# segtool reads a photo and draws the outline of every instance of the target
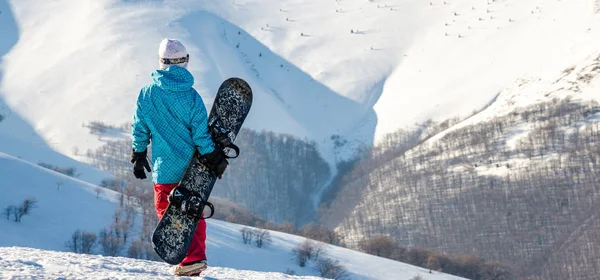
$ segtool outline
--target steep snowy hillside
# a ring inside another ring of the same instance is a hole
[[[0,81],[0,152],[9,154],[15,157],[21,158],[34,163],[47,163],[62,168],[75,168],[76,173],[80,179],[93,183],[99,183],[103,179],[112,177],[112,175],[76,161],[69,157],[53,150],[52,146],[56,146],[55,140],[45,137],[35,125],[36,121],[24,119],[25,115],[20,114],[18,108],[13,107],[6,104],[4,92],[2,88],[2,84]],[[5,59],[4,55],[12,49],[20,37],[19,30],[12,12],[10,3],[4,0],[0,0],[0,34],[2,34],[0,41],[0,55],[2,63]],[[3,81],[3,73],[6,68],[5,62],[1,64],[0,71],[0,80]],[[50,106],[51,109],[53,105],[51,101],[48,103],[44,103],[42,107]],[[66,118],[70,118],[71,122],[80,117],[72,116],[68,117],[63,115]],[[43,115],[38,121],[45,122]],[[18,82],[26,82],[17,78]],[[73,129],[71,126],[64,129]],[[37,65],[39,64],[30,64],[30,66]],[[61,152],[65,153],[66,149]]]
[[[119,204],[118,194],[105,189],[98,193],[96,186],[71,178],[4,154],[0,154],[0,194],[0,209],[4,210],[11,205],[17,206],[25,199],[33,197],[37,200],[34,208],[17,223],[3,215],[0,220],[0,247],[16,246],[61,251],[67,251],[65,243],[77,229],[93,232],[97,232],[110,224],[114,219],[115,210]],[[246,277],[255,277],[260,280],[272,277],[288,277],[280,274],[258,274],[236,270],[250,270],[268,272],[282,272],[293,269],[297,275],[320,275],[314,270],[312,261],[304,268],[298,266],[291,255],[292,249],[304,242],[305,238],[278,232],[271,232],[272,243],[260,249],[252,245],[243,244],[240,233],[242,226],[215,220],[209,220],[208,229],[207,252],[212,269],[208,273],[208,277],[240,279]],[[80,278],[84,275],[97,278],[110,277],[141,277],[145,274],[160,277],[167,277],[168,265],[164,263],[125,261],[127,267],[113,268],[115,262],[122,263],[124,259],[117,259],[94,257],[88,260],[69,254],[45,252],[40,256],[41,251],[22,249],[0,248],[0,272],[0,278],[12,276],[32,276]],[[435,272],[431,274],[425,269],[339,247],[326,245],[324,255],[334,260],[338,260],[347,270],[352,279],[387,279],[410,278],[421,274],[424,279],[460,279],[460,278]],[[130,239],[137,239],[140,231],[140,222],[136,220]],[[79,264],[70,263],[67,265],[62,261],[72,261]],[[100,253],[100,247],[91,252]]]
[[[190,48],[197,90],[209,101],[221,81],[226,77],[239,76],[248,80],[256,92],[255,106],[249,118],[249,127],[293,134],[317,141],[324,156],[333,161],[332,135],[339,135],[348,142],[338,156],[344,156],[360,143],[369,144],[380,135],[433,118],[442,119],[451,116],[465,116],[489,103],[499,91],[524,74],[565,67],[572,59],[588,54],[598,46],[598,20],[594,12],[594,0],[566,1],[516,0],[483,2],[474,0],[450,1],[368,1],[358,0],[336,1],[198,1],[184,0],[160,1],[92,1],[62,0],[58,1],[24,0],[2,1],[2,20],[11,35],[0,39],[3,74],[0,92],[15,118],[21,117],[53,147],[70,156],[74,147],[82,151],[102,145],[102,138],[90,134],[81,124],[99,120],[117,126],[129,121],[133,103],[140,87],[150,81],[149,74],[156,66],[157,43],[164,37],[180,37]]]
[[[454,126],[431,138],[429,141],[433,142],[456,130],[504,115],[508,114],[516,108],[529,106],[538,103],[555,99],[560,99],[569,98],[580,101],[596,100],[600,100],[600,80],[598,76],[600,73],[600,52],[596,51],[584,58],[579,60],[573,60],[560,71],[556,71],[546,75],[528,75],[517,80],[500,92],[491,104],[476,114]],[[523,136],[531,127],[519,127],[520,131],[515,131],[511,143],[515,143],[519,136]]]
[[[600,230],[600,214],[596,198],[600,195],[597,175],[600,164],[600,106],[597,101],[600,97],[600,53],[595,54],[572,64],[552,75],[522,79],[499,94],[494,103],[479,113],[407,151],[389,149],[391,156],[371,157],[356,164],[355,169],[342,178],[338,196],[330,207],[331,219],[337,212],[337,230],[344,233],[347,242],[356,245],[360,240],[385,233],[404,246],[420,246],[450,253],[472,253],[490,260],[497,260],[513,266],[517,276],[535,279],[597,279],[600,257],[597,252],[584,249],[597,243]]]
[[[438,1],[424,1],[432,4],[430,15],[438,20],[433,28],[421,33],[417,43],[407,50],[405,58],[388,79],[382,95],[375,107],[378,118],[377,134],[391,132],[395,128],[432,118],[437,121],[456,116],[465,117],[493,102],[497,94],[523,76],[547,77],[590,55],[600,47],[600,18],[597,13],[597,0],[571,1],[466,1],[443,1],[444,5]]]

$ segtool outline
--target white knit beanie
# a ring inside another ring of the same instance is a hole
[[[160,42],[158,53],[159,57],[159,66],[161,70],[164,70],[170,66],[175,65],[180,66],[186,68],[189,60],[189,55],[184,45],[180,41],[172,39],[165,39]]]

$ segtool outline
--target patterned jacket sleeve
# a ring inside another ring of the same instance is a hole
[[[141,114],[141,103],[138,97],[135,108],[133,116],[132,129],[132,146],[135,152],[141,152],[145,151],[150,143],[151,133],[147,125],[144,121]]]
[[[193,107],[190,111],[191,117],[191,129],[193,141],[197,148],[199,153],[202,155],[208,154],[214,150],[214,144],[210,136],[208,129],[208,115],[203,101],[199,94],[194,90],[194,98]]]

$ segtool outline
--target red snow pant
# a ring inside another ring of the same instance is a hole
[[[182,265],[191,263],[206,259],[206,221],[201,219],[197,227],[188,250],[186,256],[181,263]],[[159,184],[155,183],[154,186],[155,202],[155,206],[158,218],[161,219],[168,206],[168,197],[170,193],[178,184]]]

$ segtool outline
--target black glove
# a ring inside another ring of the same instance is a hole
[[[200,161],[206,165],[220,180],[224,172],[228,165],[228,162],[225,157],[224,153],[221,149],[215,148],[214,151],[208,154],[200,156]]]
[[[147,159],[147,150],[146,150],[142,152],[135,152],[135,150],[132,150],[131,159],[131,163],[133,163],[133,173],[136,178],[141,179],[146,179],[147,177],[144,171],[144,167],[148,172],[151,172],[151,169]]]

